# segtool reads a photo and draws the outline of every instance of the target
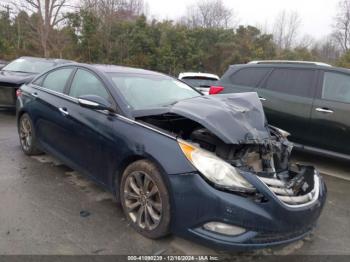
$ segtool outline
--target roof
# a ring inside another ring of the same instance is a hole
[[[252,61],[247,64],[292,64],[309,65],[314,65],[323,66],[332,67],[332,65],[326,63],[313,61],[303,61],[285,60],[260,60],[256,61]]]
[[[208,78],[215,79],[219,80],[220,79],[217,75],[208,73],[194,72],[182,72],[184,73],[180,73],[178,78],[181,79],[189,77],[197,77]]]
[[[89,66],[93,67],[103,72],[108,73],[114,73],[112,72],[119,73],[126,73],[145,74],[160,75],[164,75],[164,74],[157,72],[143,69],[139,68],[128,67],[124,66],[113,65],[99,64],[90,64],[92,65],[87,64],[83,64],[81,65]]]

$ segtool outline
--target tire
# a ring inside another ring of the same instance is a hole
[[[33,155],[38,155],[42,153],[38,148],[37,145],[34,127],[33,123],[31,119],[27,113],[25,113],[20,117],[19,121],[18,130],[20,142],[22,150],[25,154],[30,156]]]
[[[171,215],[170,210],[171,211],[168,190],[163,180],[159,169],[151,162],[147,160],[138,160],[127,167],[123,173],[120,185],[120,198],[123,209],[128,221],[137,232],[148,238],[155,239],[163,237],[169,234],[169,228]]]

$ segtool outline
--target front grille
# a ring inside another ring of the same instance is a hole
[[[316,173],[313,173],[313,179],[312,184],[310,183],[304,182],[306,186],[313,187],[305,193],[300,189],[299,192],[295,192],[292,187],[289,183],[276,178],[270,178],[259,176],[259,178],[269,189],[280,201],[289,206],[298,207],[302,205],[306,205],[310,204],[316,200],[317,200],[319,193],[319,179]]]
[[[15,88],[13,87],[4,86],[0,86],[0,106],[11,106],[15,105],[16,98],[15,93]]]
[[[248,241],[248,243],[253,244],[263,244],[276,242],[290,240],[288,239],[293,239],[301,236],[311,231],[313,227],[311,227],[300,230],[297,230],[292,232],[282,233],[281,232],[277,233],[259,233],[253,238]]]

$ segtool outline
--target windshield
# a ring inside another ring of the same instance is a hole
[[[26,58],[19,58],[10,63],[2,69],[8,71],[22,72],[33,73],[40,73],[54,66],[55,64],[54,62],[50,61],[36,59]]]
[[[209,87],[213,85],[215,85],[218,80],[217,79],[201,77],[184,77],[186,78],[182,78],[181,80],[192,86],[197,87]]]
[[[132,108],[137,110],[169,105],[181,100],[199,96],[202,95],[187,85],[170,77],[159,75],[135,74],[127,74],[109,73],[110,77],[122,94]]]

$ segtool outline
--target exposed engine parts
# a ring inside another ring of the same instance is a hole
[[[215,130],[209,130],[193,120],[171,113],[166,114],[142,117],[137,119],[152,125],[156,128],[168,131],[176,136],[215,154],[240,170],[256,174],[260,179],[276,196],[280,200],[286,204],[291,205],[300,205],[311,201],[315,193],[315,183],[314,168],[290,164],[290,157],[293,146],[286,138],[284,133],[277,128],[269,126],[268,128],[270,135],[269,139],[265,139],[260,141],[246,139],[244,143],[230,144],[225,143],[215,135]]]

